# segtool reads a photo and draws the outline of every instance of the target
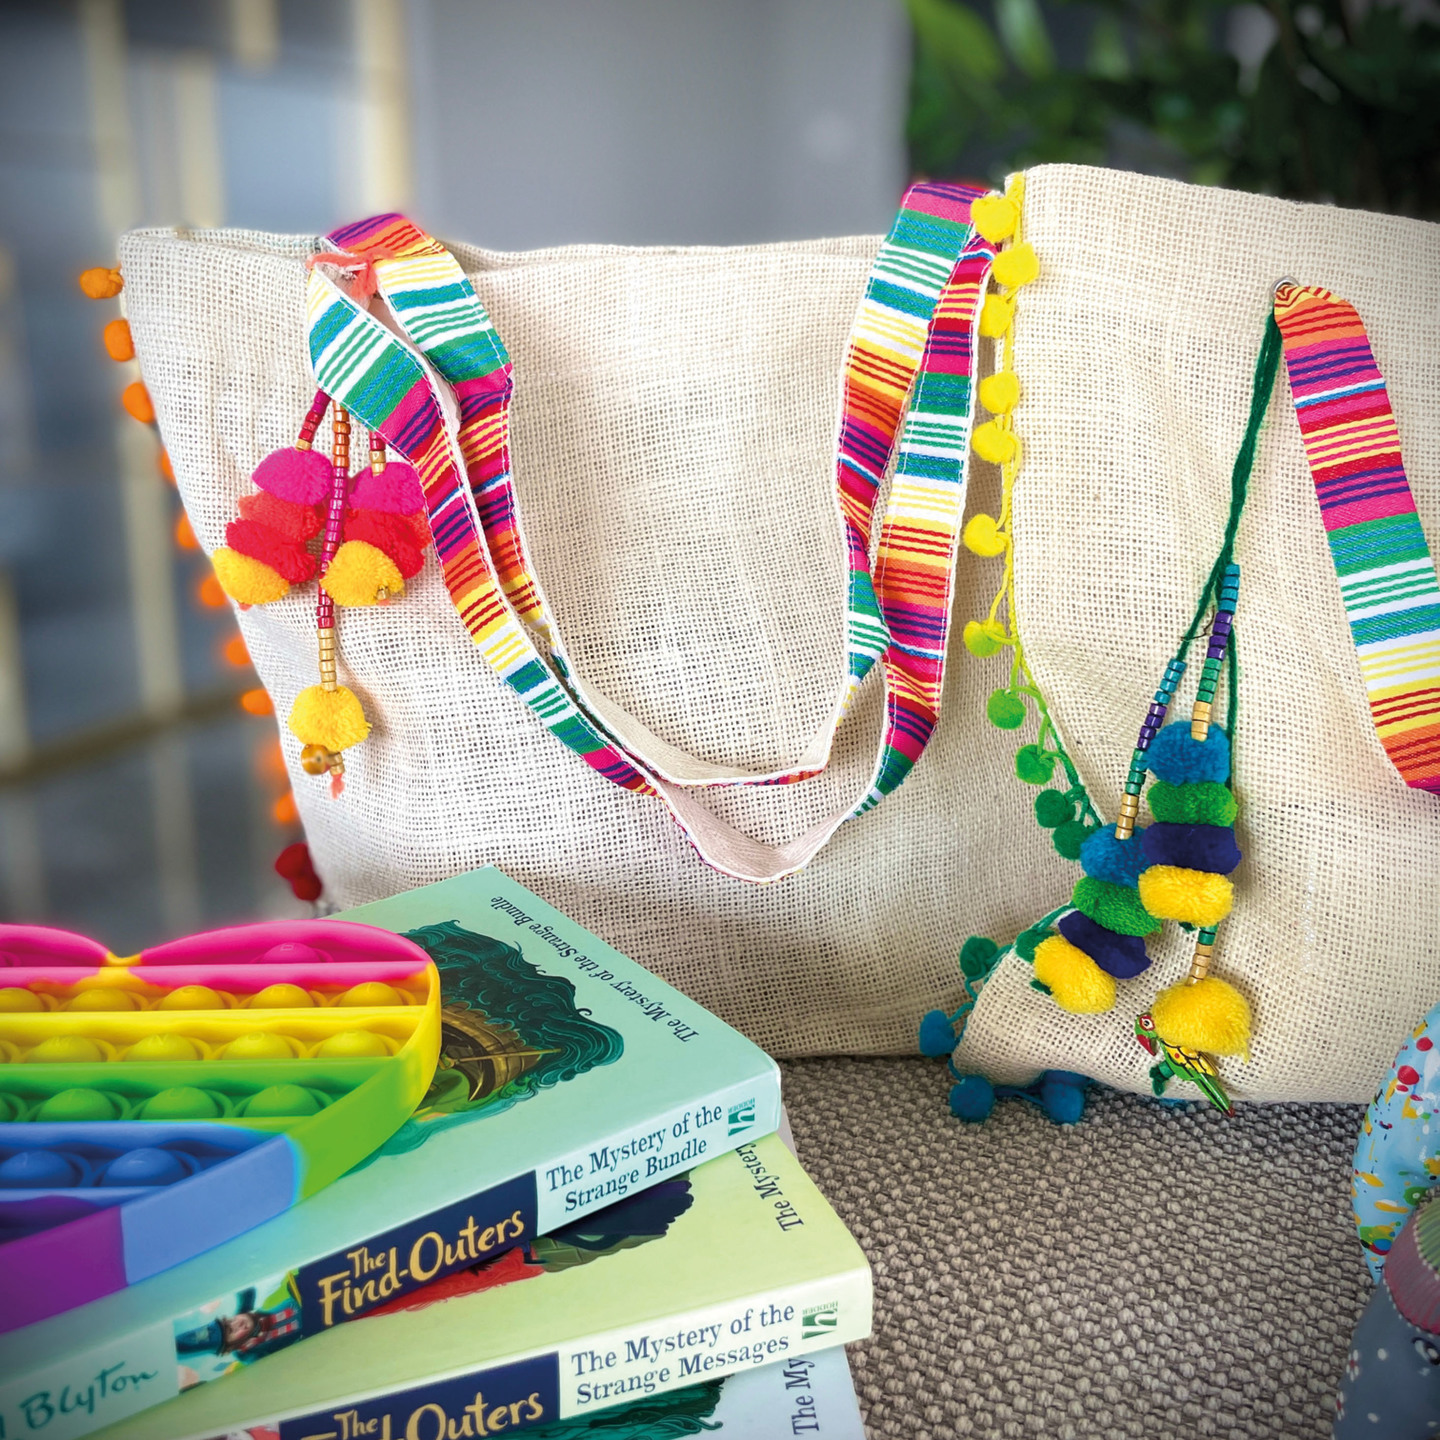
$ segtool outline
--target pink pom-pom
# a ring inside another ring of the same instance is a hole
[[[353,483],[347,502],[354,508],[406,516],[425,511],[425,500],[417,472],[409,463],[390,461],[377,476],[367,468]]]
[[[273,452],[260,462],[253,474],[253,481],[258,487],[283,500],[306,505],[316,504],[329,495],[332,482],[332,467],[330,461],[317,451],[288,447]]]

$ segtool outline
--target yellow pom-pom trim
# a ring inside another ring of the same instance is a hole
[[[348,688],[341,686],[330,692],[317,685],[306,688],[296,698],[289,719],[289,729],[304,745],[318,745],[333,753],[338,753],[362,741],[368,736],[370,728],[358,699]]]
[[[1018,208],[1012,200],[998,195],[989,195],[976,199],[971,206],[971,220],[975,227],[986,240],[997,243],[1007,238],[1014,233],[1019,217]]]
[[[1014,459],[1017,449],[1017,442],[1013,433],[1000,427],[996,422],[991,421],[976,427],[972,435],[971,445],[976,454],[986,461],[1002,464]]]
[[[1116,991],[1114,979],[1099,967],[1091,957],[1063,937],[1054,934],[1036,946],[1034,958],[1034,977],[1049,988],[1056,1003],[1067,1012],[1078,1014],[1098,1014],[1109,1010],[1115,1005]]]
[[[1182,983],[1168,988],[1155,997],[1150,1011],[1156,1032],[1167,1042],[1180,1048],[1220,1055],[1247,1055],[1252,1022],[1249,1002],[1232,986],[1217,977],[1206,977],[1193,984]]]
[[[997,621],[989,620],[982,622],[971,620],[964,627],[962,634],[963,643],[970,652],[980,658],[987,658],[994,655],[1006,645],[1007,639],[1003,628]]]
[[[322,588],[340,605],[350,607],[373,605],[403,593],[404,583],[397,567],[383,551],[363,541],[347,541],[338,548],[321,581]]]
[[[993,414],[1006,414],[1014,409],[1020,399],[1020,385],[1015,373],[1008,371],[1001,371],[987,377],[979,383],[978,392],[981,405]]]
[[[1227,876],[1180,867],[1160,865],[1151,867],[1140,874],[1138,888],[1142,905],[1154,916],[1204,928],[1216,925],[1230,913],[1233,903],[1233,884]]]
[[[1012,300],[996,295],[989,295],[984,299],[979,324],[980,333],[987,338],[998,338],[1004,335],[1009,328],[1013,318],[1014,306]]]
[[[966,524],[963,533],[963,542],[973,554],[988,557],[998,556],[1004,552],[1008,543],[1007,537],[999,531],[995,517],[982,513],[974,515]]]
[[[1011,289],[1026,285],[1036,279],[1039,273],[1039,261],[1033,246],[1026,242],[1010,248],[997,255],[993,263],[993,273],[997,282]]]
[[[289,584],[277,571],[260,561],[226,547],[220,547],[211,557],[216,577],[225,593],[238,603],[245,605],[261,605],[280,599],[288,594]]]

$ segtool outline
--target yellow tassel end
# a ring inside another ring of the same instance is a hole
[[[979,383],[978,392],[981,405],[993,414],[1006,414],[1014,409],[1020,399],[1020,383],[1013,372],[1003,371],[987,377]]]
[[[1091,957],[1063,937],[1054,934],[1036,946],[1034,958],[1034,977],[1048,987],[1056,1004],[1071,1014],[1097,1014],[1110,1010],[1115,1004],[1116,988],[1114,979],[1099,967]]]
[[[368,736],[370,729],[359,700],[348,688],[341,686],[329,692],[317,685],[306,688],[296,698],[289,719],[289,729],[304,745],[318,745],[331,752],[338,753],[362,741]]]
[[[965,526],[963,533],[963,542],[972,553],[986,557],[993,557],[1003,554],[1009,542],[1006,536],[999,531],[996,519],[988,514],[980,513],[972,516]]]
[[[383,551],[363,541],[347,541],[340,546],[319,583],[338,605],[349,607],[374,605],[403,594],[404,582],[397,567]]]
[[[989,195],[976,199],[971,206],[971,220],[976,230],[987,240],[997,244],[1014,233],[1019,217],[1019,209],[1012,200],[996,195]]]
[[[991,421],[976,427],[971,438],[972,448],[981,459],[995,463],[1003,464],[1015,458],[1018,443],[1013,433],[1000,427],[996,422]]]
[[[983,303],[979,324],[980,333],[987,338],[999,338],[1007,332],[1013,319],[1013,301],[994,294],[987,296]]]
[[[992,267],[996,282],[1012,289],[1031,283],[1039,275],[1039,260],[1032,246],[1027,241],[998,254]]]
[[[1251,1012],[1247,1001],[1232,985],[1212,975],[1191,985],[1183,983],[1167,988],[1155,997],[1150,1010],[1156,1032],[1168,1043],[1182,1049],[1229,1056],[1247,1056],[1251,1030]]]
[[[1141,901],[1147,911],[1158,918],[1172,920],[1203,928],[1216,925],[1230,913],[1233,903],[1233,884],[1227,876],[1181,867],[1160,865],[1151,867],[1140,874],[1138,888]]]
[[[216,577],[225,593],[241,605],[258,605],[270,603],[286,596],[290,585],[278,572],[262,562],[226,547],[220,547],[211,557]]]

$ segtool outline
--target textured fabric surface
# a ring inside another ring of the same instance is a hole
[[[871,1437],[1086,1440],[1173,1436],[1320,1440],[1330,1435],[1334,1400],[1352,1330],[1371,1290],[1349,1213],[1349,1160],[1363,1111],[1340,1105],[1242,1106],[1231,1121],[1197,1104],[1176,1108],[1111,1092],[1093,1095],[1078,1127],[1058,1128],[1027,1103],[1003,1100],[985,1125],[967,1126],[948,1115],[944,1066],[925,1060],[829,1060],[795,1061],[784,1066],[785,1097],[799,1157],[870,1257],[876,1284],[875,1336],[849,1353]]]
[[[870,238],[730,250],[634,250],[595,246],[511,256],[452,246],[514,356],[513,464],[529,548],[578,670],[665,740],[720,763],[778,769],[792,762],[827,715],[843,656],[846,578],[832,492],[835,428],[845,341],[878,240]],[[1031,835],[1030,800],[992,740],[965,651],[951,648],[943,722],[916,773],[876,810],[847,824],[805,872],[776,886],[750,887],[705,868],[655,800],[618,792],[548,735],[470,645],[431,559],[394,606],[339,615],[340,680],[360,693],[375,732],[346,755],[346,791],[338,803],[298,767],[299,743],[280,729],[310,847],[330,898],[346,907],[493,862],[778,1053],[912,1049],[918,1015],[955,981],[955,953],[968,930],[1011,934],[1029,920],[1034,890],[1060,891],[1065,862],[993,842],[992,825]],[[312,396],[303,325],[307,238],[169,231],[131,234],[122,245],[126,302],[141,361],[193,526],[207,551],[219,544],[255,464],[291,440]],[[765,839],[787,840],[864,792],[881,734],[879,674],[872,673],[839,735],[833,770],[813,781],[719,796],[705,803]],[[250,654],[282,717],[316,674],[312,589],[238,616]],[[964,558],[956,616],[974,614],[984,576]],[[996,476],[980,465],[971,506],[995,507]]]
[[[1032,671],[1099,810],[1115,816],[1134,735],[1218,549],[1229,501],[1231,467],[1244,430],[1257,352],[1278,279],[1326,287],[1358,308],[1388,387],[1420,520],[1433,543],[1440,535],[1440,226],[1081,167],[1055,166],[1027,172],[1024,229],[1040,260],[1040,277],[1021,292],[1015,315],[1016,427],[1024,448],[1013,504],[1018,622]],[[1235,623],[1242,687],[1233,771],[1239,806],[1235,909],[1219,931],[1213,971],[1247,993],[1256,1019],[1250,1062],[1222,1061],[1224,1084],[1234,1098],[1368,1101],[1408,1029],[1440,996],[1440,800],[1405,786],[1377,738],[1284,375],[1280,376],[1260,441],[1236,554],[1243,575]],[[1071,1017],[1029,987],[1030,967],[1011,957],[998,968],[977,1004],[957,1064],[1009,1081],[1046,1067],[1073,1069],[1128,1088],[1143,1088],[1147,1060],[1133,1039],[1133,1021],[1159,990],[1184,976],[1194,939],[1167,925],[1149,972],[1122,986],[1115,1010],[1098,1017]],[[1199,667],[1193,662],[1174,713],[1187,714]],[[1035,919],[1066,897],[1036,889]],[[1017,834],[1007,844],[1040,852],[1046,840]],[[988,662],[993,685],[1004,681],[1005,659]]]

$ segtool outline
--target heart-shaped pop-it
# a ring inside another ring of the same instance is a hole
[[[133,1284],[277,1215],[341,1175],[381,1145],[408,1117],[429,1086],[439,1054],[440,998],[438,972],[421,947],[390,932],[348,921],[319,920],[249,925],[191,936],[122,960],[87,938],[45,927],[0,926],[0,1332],[11,1330]]]

